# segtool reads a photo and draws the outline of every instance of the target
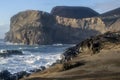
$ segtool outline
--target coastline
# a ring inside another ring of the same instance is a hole
[[[63,59],[64,60],[60,63],[57,63],[52,66],[49,68],[39,72],[34,73],[29,76],[25,78],[20,79],[23,80],[37,80],[41,79],[46,80],[55,80],[53,79],[60,80],[60,79],[67,80],[65,79],[74,80],[99,80],[97,79],[106,80],[119,80],[120,78],[120,71],[119,66],[120,68],[120,62],[119,60],[120,56],[119,51],[120,53],[120,41],[119,32],[116,32],[110,33],[109,32],[102,35],[97,36],[86,40],[80,43],[75,46],[76,47],[75,49],[76,51],[79,47],[80,52],[75,56],[70,54],[74,54],[76,54],[73,52],[71,53],[70,48],[67,49],[67,51],[69,55],[65,56],[66,58],[64,59],[68,59],[67,61]],[[97,44],[94,48],[93,44],[97,42],[103,45],[98,45],[96,48]],[[91,43],[92,47],[91,49],[89,46],[87,46],[91,41],[94,43]],[[82,48],[82,52],[80,48],[80,46]],[[80,44],[84,44],[83,46]],[[72,60],[71,58],[72,56]]]

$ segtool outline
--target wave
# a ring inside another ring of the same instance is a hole
[[[57,59],[60,59],[60,54],[36,54],[38,55],[34,54],[27,54],[26,52],[26,55],[18,55],[20,56],[16,55],[12,56],[13,57],[4,58],[0,58],[1,63],[0,64],[0,70],[4,70],[2,69],[10,71],[12,74],[17,72],[24,71],[22,70],[29,72],[31,70],[35,69],[36,68],[37,69],[41,67],[41,66],[45,66],[46,68],[53,64],[55,62],[56,62]]]
[[[42,45],[38,46],[34,45],[33,46],[23,45],[19,45],[21,44],[14,45],[14,43],[9,43],[9,42],[5,44],[9,44],[7,45],[0,45],[0,49],[4,49],[17,50],[21,50],[23,53],[23,55],[13,55],[9,57],[4,58],[0,57],[0,70],[7,70],[12,73],[14,73],[22,71],[27,71],[29,72],[31,70],[40,68],[41,66],[45,66],[46,68],[53,64],[55,62],[57,61],[55,60],[61,59],[60,56],[63,51],[67,48],[71,46],[71,45],[60,44],[46,45]]]
[[[55,44],[52,45],[54,46],[63,46],[63,44],[59,43]]]
[[[25,45],[22,43],[15,43],[9,42],[5,42],[6,45]]]

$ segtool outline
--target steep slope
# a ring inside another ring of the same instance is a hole
[[[58,61],[57,63],[53,65],[49,68],[45,70],[40,72],[34,73],[28,77],[26,78],[21,79],[23,80],[33,80],[37,79],[50,80],[68,80],[66,79],[73,80],[99,80],[97,79],[106,80],[119,80],[120,78],[120,60],[119,62],[120,56],[120,32],[116,32],[112,33],[108,32],[103,35],[98,35],[100,36],[93,37],[82,42],[73,47],[69,48],[63,53],[62,57],[62,61]]]
[[[62,17],[71,18],[79,19],[83,18],[87,18],[94,17],[99,15],[100,14],[91,9],[87,7],[82,7],[68,6],[57,6],[53,8],[51,12],[51,14]]]

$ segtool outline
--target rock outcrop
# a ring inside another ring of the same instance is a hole
[[[0,57],[7,57],[13,55],[23,55],[23,52],[20,50],[0,50]]]
[[[51,14],[62,17],[71,18],[79,19],[83,18],[87,18],[94,17],[99,15],[100,14],[95,11],[87,7],[78,7],[72,6],[74,7],[70,6],[72,7],[68,6],[57,6],[53,8],[51,12]]]
[[[29,76],[31,74],[26,72],[27,71],[22,71],[17,73],[11,74],[8,70],[4,70],[0,72],[0,80],[18,80],[26,76]]]
[[[86,54],[84,53],[88,53],[92,55],[93,54],[99,53],[102,49],[107,49],[111,48],[111,44],[113,46],[117,45],[116,46],[120,44],[120,31],[118,32],[108,32],[102,35],[97,36],[93,37],[92,37],[81,42],[75,46],[67,49],[63,54],[62,57],[63,62],[66,61],[68,61],[80,54],[82,53]]]

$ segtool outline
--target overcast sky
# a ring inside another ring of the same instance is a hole
[[[120,7],[120,0],[1,0],[0,3],[0,38],[3,38],[4,37],[4,33],[8,31],[9,29],[9,23],[10,17],[17,13],[21,11],[33,9],[34,10],[40,10],[48,12],[50,12],[51,9],[55,6],[84,6],[89,7],[95,10],[100,13],[103,13],[110,10]]]

